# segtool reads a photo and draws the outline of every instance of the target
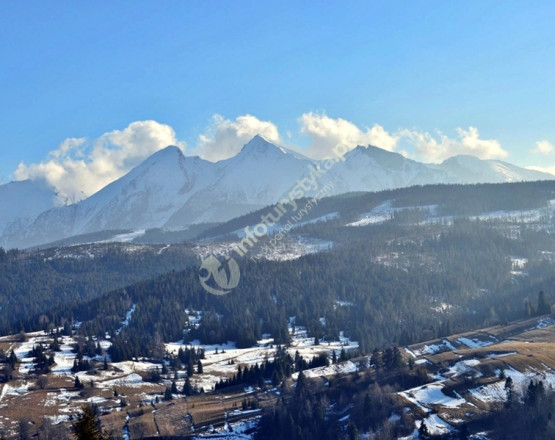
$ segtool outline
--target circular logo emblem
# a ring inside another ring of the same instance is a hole
[[[222,264],[214,255],[211,255],[203,260],[199,272],[200,283],[207,292],[217,295],[224,295],[230,293],[238,285],[240,277],[240,271],[237,263],[232,257],[225,257],[225,260]]]

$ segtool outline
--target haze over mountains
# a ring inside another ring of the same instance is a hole
[[[184,229],[193,224],[225,221],[286,198],[299,179],[309,175],[309,166],[318,162],[271,143],[260,136],[255,136],[235,157],[214,163],[195,157],[184,156],[177,147],[170,146],[155,153],[127,174],[81,202],[68,206],[55,206],[59,204],[55,190],[42,183],[29,181],[15,182],[0,186],[0,246],[25,248],[39,245],[77,235],[109,230],[135,230],[155,228]],[[317,182],[320,189],[328,182],[334,186],[326,195],[330,195],[356,191],[377,191],[415,185],[446,183],[494,183],[554,179],[552,175],[522,168],[500,161],[479,159],[472,156],[455,156],[439,164],[424,164],[376,147],[358,147],[344,155],[344,161],[338,161]]]

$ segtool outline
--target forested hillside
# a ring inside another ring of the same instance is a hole
[[[196,259],[188,246],[142,246],[115,243],[82,245],[62,248],[52,248],[41,251],[0,250],[0,332],[4,334],[41,328],[47,323],[54,325],[63,325],[62,318],[71,320],[71,314],[65,313],[59,316],[51,311],[63,305],[66,312],[83,301],[98,297],[114,289],[173,270],[178,270],[192,264]]]
[[[363,353],[393,343],[402,345],[518,318],[533,314],[538,292],[544,289],[550,299],[555,287],[552,262],[542,252],[555,246],[552,237],[542,232],[524,231],[520,239],[508,239],[492,225],[475,221],[464,220],[450,225],[414,227],[378,225],[357,229],[354,237],[343,238],[332,251],[283,262],[241,260],[242,279],[240,284],[230,295],[216,296],[206,293],[199,283],[197,269],[193,267],[119,290],[93,302],[79,305],[70,312],[78,319],[84,321],[81,331],[91,336],[102,336],[107,329],[113,333],[111,353],[116,359],[129,359],[133,356],[148,356],[160,351],[160,343],[183,339],[197,339],[208,344],[235,341],[239,347],[251,346],[265,333],[271,334],[278,343],[286,343],[288,318],[295,315],[297,324],[307,326],[310,336],[337,341],[340,331],[359,343]],[[203,317],[198,327],[188,329],[185,309],[203,311]],[[120,327],[126,312],[132,305],[136,305],[131,321],[117,336],[114,332]],[[526,274],[515,271],[513,254],[527,260]],[[327,225],[311,225],[312,233],[331,234]]]

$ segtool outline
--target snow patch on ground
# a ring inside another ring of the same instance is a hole
[[[489,341],[482,341],[476,338],[471,340],[471,339],[465,337],[461,337],[456,340],[460,343],[468,347],[469,348],[477,348],[486,347],[491,345],[495,342]]]
[[[421,386],[399,393],[401,395],[414,404],[421,408],[426,409],[433,405],[439,405],[448,408],[458,408],[468,402],[460,396],[456,398],[450,397],[443,393],[444,384],[440,382]]]
[[[115,235],[110,239],[102,242],[131,242],[135,239],[140,237],[144,235],[146,231],[145,229],[141,229],[128,233],[127,233]]]
[[[505,384],[505,381],[500,381],[495,383],[480,387],[469,390],[470,394],[476,399],[482,402],[499,402],[506,401],[507,397],[506,392],[504,388]]]
[[[383,223],[392,219],[393,214],[395,210],[392,206],[392,201],[386,201],[376,207],[370,211],[361,215],[359,220],[348,224],[346,226],[355,227],[368,226],[366,225]]]
[[[119,335],[123,329],[124,328],[128,326],[131,320],[133,314],[136,308],[136,304],[132,304],[131,308],[126,312],[126,316],[124,320],[123,322],[122,320],[121,327],[115,333]]]
[[[242,440],[250,440],[254,438],[253,434],[247,432],[254,430],[257,427],[261,417],[257,417],[249,420],[230,424],[226,423],[224,427],[214,429],[213,433],[201,434],[193,437],[193,440],[210,439]]]
[[[452,426],[443,420],[436,414],[432,414],[423,420],[428,428],[429,433],[432,435],[443,435],[448,433],[454,430]]]
[[[356,372],[358,369],[355,363],[349,361],[341,363],[333,364],[326,367],[320,367],[303,371],[304,375],[308,378],[315,378],[323,376],[329,376],[337,374],[343,374]],[[298,377],[299,373],[293,373],[292,378],[296,380]]]
[[[473,368],[479,365],[480,361],[476,359],[471,359],[458,362],[449,369],[445,374],[446,376],[453,377],[457,377],[470,372],[473,371],[475,372],[477,377],[483,375]]]
[[[206,358],[202,360],[203,368],[203,375],[192,377],[192,384],[207,391],[211,390],[220,380],[236,373],[238,365],[249,366],[262,363],[264,359],[273,360],[277,349],[273,339],[268,335],[263,334],[264,338],[258,341],[256,346],[248,348],[237,348],[234,342],[229,341],[225,344],[206,345],[194,340],[187,344],[181,341],[165,344],[166,352],[177,353],[179,349],[192,348],[204,348]],[[290,320],[289,331],[291,335],[291,345],[286,349],[293,358],[297,350],[308,362],[321,353],[327,353],[330,359],[334,350],[338,358],[343,348],[346,352],[358,348],[358,343],[350,340],[341,331],[339,341],[325,341],[321,340],[319,345],[314,345],[314,337],[308,337],[306,329],[301,326],[292,327],[294,320]],[[337,367],[337,371],[333,370],[336,365],[326,367],[331,370],[323,370],[307,374],[312,374],[316,376],[346,372],[356,371],[356,367],[351,362],[349,366]]]
[[[422,348],[411,351],[407,349],[407,353],[408,352],[414,357],[418,357],[424,355],[429,355],[436,354],[442,352],[448,351],[452,351],[456,349],[450,341],[444,338],[440,343],[429,345],[424,345]]]
[[[555,325],[555,320],[554,320],[551,318],[542,318],[539,322],[536,327],[536,329],[542,329],[550,326]]]

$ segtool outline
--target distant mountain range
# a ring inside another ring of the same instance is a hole
[[[30,181],[14,182],[0,186],[0,246],[7,248],[28,248],[78,235],[110,230],[135,230],[156,228],[185,229],[193,224],[223,222],[287,198],[299,180],[311,175],[311,168],[323,164],[269,142],[260,136],[255,136],[237,155],[229,159],[213,163],[197,157],[185,157],[177,147],[170,146],[155,153],[127,174],[86,199],[69,206],[56,206],[57,198],[56,191],[43,183]],[[355,191],[377,191],[416,185],[447,183],[496,183],[555,179],[552,175],[522,168],[500,161],[479,159],[472,156],[455,156],[439,164],[423,164],[373,146],[359,146],[344,155],[344,160],[336,161],[326,173],[317,179],[318,189],[329,183],[327,196]],[[311,189],[304,193],[310,195],[318,190]]]

